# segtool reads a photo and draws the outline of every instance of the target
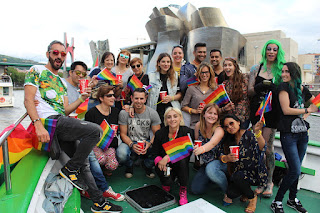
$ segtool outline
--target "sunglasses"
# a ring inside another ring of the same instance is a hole
[[[174,46],[173,46],[172,50],[173,50],[178,47],[182,49],[183,49],[183,46],[181,45],[176,45]]]
[[[59,55],[59,53],[60,53],[62,57],[65,57],[67,53],[63,51],[60,52],[61,51],[55,50],[52,50],[48,52],[51,52],[55,55]]]
[[[277,52],[278,50],[278,48],[277,47],[271,48],[272,47],[267,47],[267,51],[272,51],[273,49],[273,52]]]
[[[78,70],[73,71],[75,72],[77,76],[83,75],[82,76],[82,77],[86,77],[87,75],[87,73],[82,72]]]
[[[129,56],[122,54],[120,54],[120,57],[127,59],[129,59]]]
[[[230,127],[233,127],[235,123],[233,121],[228,124],[224,125],[225,130],[226,129]]]
[[[107,98],[114,97],[116,96],[113,94],[105,94],[104,97],[109,97]]]
[[[137,67],[138,68],[140,68],[142,66],[139,64],[135,65],[132,65],[131,68],[134,69]]]

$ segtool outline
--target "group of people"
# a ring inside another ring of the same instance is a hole
[[[252,67],[249,75],[242,73],[236,59],[231,57],[222,58],[222,52],[217,49],[210,50],[210,63],[205,62],[207,52],[206,43],[197,43],[194,47],[194,61],[184,63],[184,49],[182,45],[173,46],[171,54],[161,53],[158,57],[154,72],[144,73],[143,62],[140,58],[131,58],[131,52],[122,49],[116,58],[112,52],[105,52],[98,67],[93,68],[89,74],[89,86],[81,95],[78,90],[79,80],[87,77],[87,66],[81,61],[73,62],[67,79],[59,78],[58,72],[64,62],[66,54],[65,46],[59,41],[51,42],[46,53],[48,60],[46,65],[34,65],[27,74],[25,82],[25,107],[35,127],[38,138],[43,142],[49,142],[50,136],[39,120],[43,118],[57,119],[56,135],[61,146],[71,143],[77,148],[66,151],[71,158],[58,173],[81,191],[84,196],[93,200],[92,212],[121,212],[123,208],[108,201],[107,197],[120,202],[125,196],[114,192],[105,179],[105,175],[111,175],[119,164],[125,166],[125,178],[132,178],[134,174],[134,165],[141,164],[148,178],[154,178],[156,173],[164,190],[170,192],[172,185],[176,179],[180,186],[179,193],[179,205],[188,203],[187,188],[190,184],[192,194],[203,194],[212,182],[217,184],[224,194],[223,201],[224,205],[230,205],[237,196],[244,202],[249,202],[245,212],[255,212],[258,194],[271,198],[273,190],[272,176],[275,165],[273,146],[276,130],[280,130],[281,144],[290,169],[282,182],[275,198],[271,205],[272,212],[283,213],[282,200],[286,190],[290,190],[288,205],[300,212],[307,212],[296,196],[301,164],[307,147],[309,126],[305,119],[309,114],[318,110],[314,104],[305,109],[304,103],[314,98],[306,87],[301,86],[301,69],[295,62],[285,62],[283,49],[277,40],[269,40],[262,49],[262,58],[261,63]],[[189,183],[189,156],[172,163],[162,145],[167,142],[187,135],[193,140],[201,140],[201,145],[194,147],[195,162],[194,167],[198,172]],[[103,120],[107,121],[117,133],[106,151],[96,146],[102,134],[100,125]],[[222,83],[229,98],[228,104],[220,106],[214,103],[205,104],[203,100],[215,91]],[[83,121],[67,116],[89,97],[88,110]],[[272,110],[264,113],[263,118],[255,113],[268,94],[272,95]],[[98,80],[97,75],[106,68],[118,79],[117,85],[110,85],[110,81]],[[132,91],[126,86],[134,74],[145,86]],[[238,155],[230,151],[230,146],[239,146]],[[197,77],[197,83],[188,86],[188,80]],[[145,89],[149,85],[153,86],[151,90]],[[254,191],[250,186],[257,186]]]

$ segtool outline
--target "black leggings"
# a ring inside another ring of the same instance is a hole
[[[227,191],[227,196],[232,199],[236,198],[242,195],[246,196],[249,200],[250,199],[254,198],[254,193],[251,189],[251,186],[249,182],[238,176],[234,176],[228,186]]]

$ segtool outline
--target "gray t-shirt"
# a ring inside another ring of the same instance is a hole
[[[63,79],[64,81],[67,85],[67,92],[68,100],[69,104],[70,104],[76,101],[79,97],[80,93],[78,91],[79,88],[74,86],[71,84],[65,79]]]
[[[128,134],[129,138],[133,141],[144,140],[149,140],[150,136],[149,132],[150,132],[152,126],[158,125],[162,124],[159,116],[157,112],[151,108],[147,106],[144,112],[140,114],[135,113],[133,118],[130,117],[128,113],[124,110],[121,111],[119,115],[119,119],[118,123],[121,125],[127,125],[128,127]]]

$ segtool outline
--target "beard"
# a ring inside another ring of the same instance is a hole
[[[64,61],[61,60],[61,58],[56,58],[54,61],[54,59],[50,57],[50,54],[49,57],[49,61],[53,69],[58,70],[62,67]],[[55,65],[55,62],[59,62],[62,64],[58,65]]]

